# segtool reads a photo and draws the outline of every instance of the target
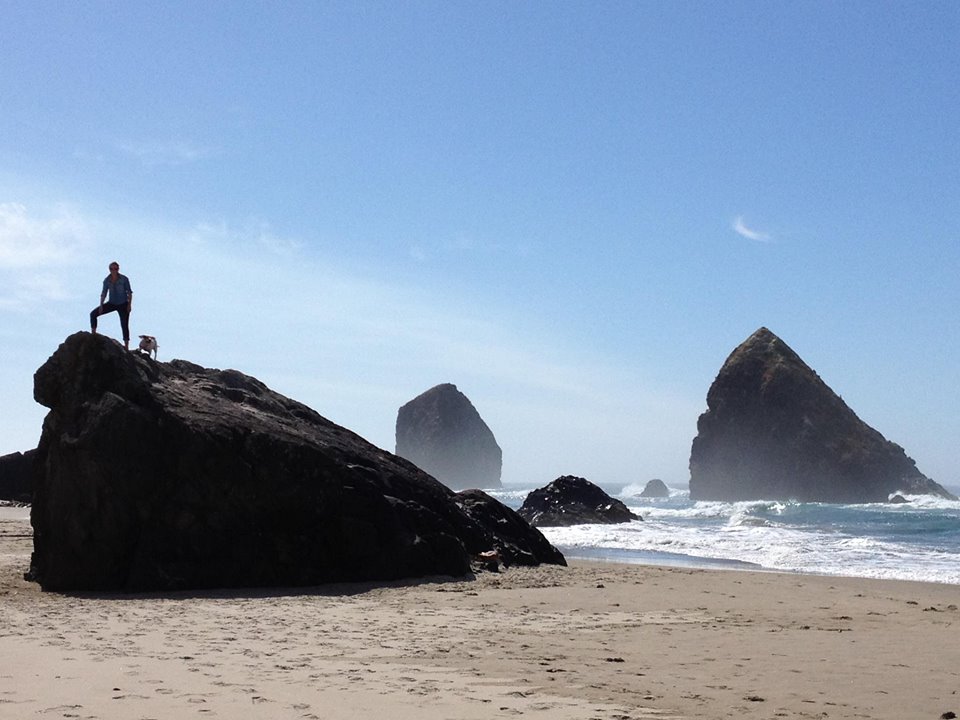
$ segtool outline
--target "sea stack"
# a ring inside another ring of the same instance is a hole
[[[629,510],[623,502],[610,496],[598,486],[582,477],[572,476],[561,476],[547,485],[530,492],[517,513],[535,527],[551,527],[587,524],[613,524],[623,523],[643,519]]]
[[[763,326],[730,354],[707,394],[707,411],[700,416],[690,458],[690,493],[693,500],[737,501],[763,499],[837,503],[886,502],[892,493],[927,494],[953,498],[944,488],[922,474],[903,449],[863,422],[785,342]]]
[[[562,555],[512,510],[480,492],[459,496],[420,469],[326,419],[307,406],[273,391],[260,381],[235,370],[208,369],[179,359],[161,363],[129,351],[105,336],[81,332],[70,336],[34,375],[34,399],[49,408],[32,468],[34,548],[28,577],[46,590],[157,591],[198,588],[314,585],[332,582],[376,581],[433,575],[463,576],[471,571],[473,558],[495,557],[505,565],[563,562]]]
[[[649,481],[639,496],[643,498],[667,498],[670,494],[669,489],[662,480],[656,478]]]
[[[501,484],[502,452],[492,432],[468,398],[452,384],[446,383],[433,387],[399,408],[396,424],[396,454],[410,461],[452,489],[483,488],[500,488]]]

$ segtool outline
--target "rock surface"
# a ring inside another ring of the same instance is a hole
[[[651,479],[646,485],[640,496],[646,498],[664,498],[669,497],[670,493],[668,488],[662,480],[658,479]]]
[[[31,450],[24,453],[16,452],[0,457],[0,500],[6,500],[23,503],[30,503],[32,495],[32,466],[33,460],[36,455],[36,450]]]
[[[863,422],[790,347],[767,328],[760,328],[735,350],[727,359],[707,394],[708,410],[700,416],[690,458],[690,493],[693,500],[737,501],[759,499],[846,503],[886,502],[891,493],[952,495],[919,471],[903,449]]]
[[[493,434],[470,401],[455,385],[447,383],[435,386],[399,408],[396,425],[396,454],[412,462],[451,488],[456,489],[501,487],[502,452]]]
[[[513,557],[515,564],[534,565],[540,562],[549,564],[566,565],[566,561],[561,552],[551,545],[541,533],[537,532],[535,538],[531,534],[531,526],[522,517],[479,489],[467,489],[456,494],[456,500],[468,515],[486,528],[497,528],[497,538],[488,544],[495,548],[500,556]]]
[[[546,486],[530,492],[517,513],[535,527],[566,526],[597,523],[610,524],[621,523],[643,519],[630,511],[622,501],[611,497],[598,486],[583,478],[572,476],[561,476]]]
[[[235,370],[210,370],[181,360],[159,363],[125,350],[108,338],[83,332],[70,336],[35,374],[35,399],[49,408],[34,465],[34,548],[29,576],[47,590],[137,591],[249,586],[301,586],[340,581],[384,580],[440,574],[458,576],[470,573],[472,556],[495,549],[505,565],[560,561],[563,557],[534,529],[517,525],[509,508],[497,509],[511,526],[502,540],[498,526],[485,526],[483,513],[469,514],[453,492],[419,469]]]

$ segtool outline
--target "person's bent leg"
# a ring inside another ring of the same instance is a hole
[[[97,332],[97,319],[99,316],[102,308],[99,305],[90,312],[90,320],[91,332],[96,335]]]

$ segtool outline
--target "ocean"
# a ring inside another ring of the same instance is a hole
[[[569,558],[694,567],[721,567],[960,584],[960,503],[927,496],[906,496],[910,503],[848,505],[762,501],[732,503],[691,501],[687,489],[671,489],[670,497],[661,499],[640,498],[644,484],[602,488],[623,502],[644,520],[614,525],[586,525],[563,528],[540,528],[544,535]],[[532,488],[509,487],[487,492],[513,509],[518,509]]]

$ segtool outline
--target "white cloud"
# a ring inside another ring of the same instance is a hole
[[[151,141],[139,142],[125,141],[117,143],[117,147],[121,152],[138,160],[146,167],[186,165],[215,155],[216,151],[212,148],[196,145],[185,141],[173,140],[171,141]]]
[[[742,216],[737,216],[732,225],[732,229],[741,236],[750,240],[760,242],[767,242],[771,241],[770,235],[766,233],[750,228],[746,225]]]
[[[77,213],[65,206],[58,206],[43,217],[34,217],[22,203],[0,203],[0,269],[18,270],[64,264],[71,261],[87,243],[88,228]]]

